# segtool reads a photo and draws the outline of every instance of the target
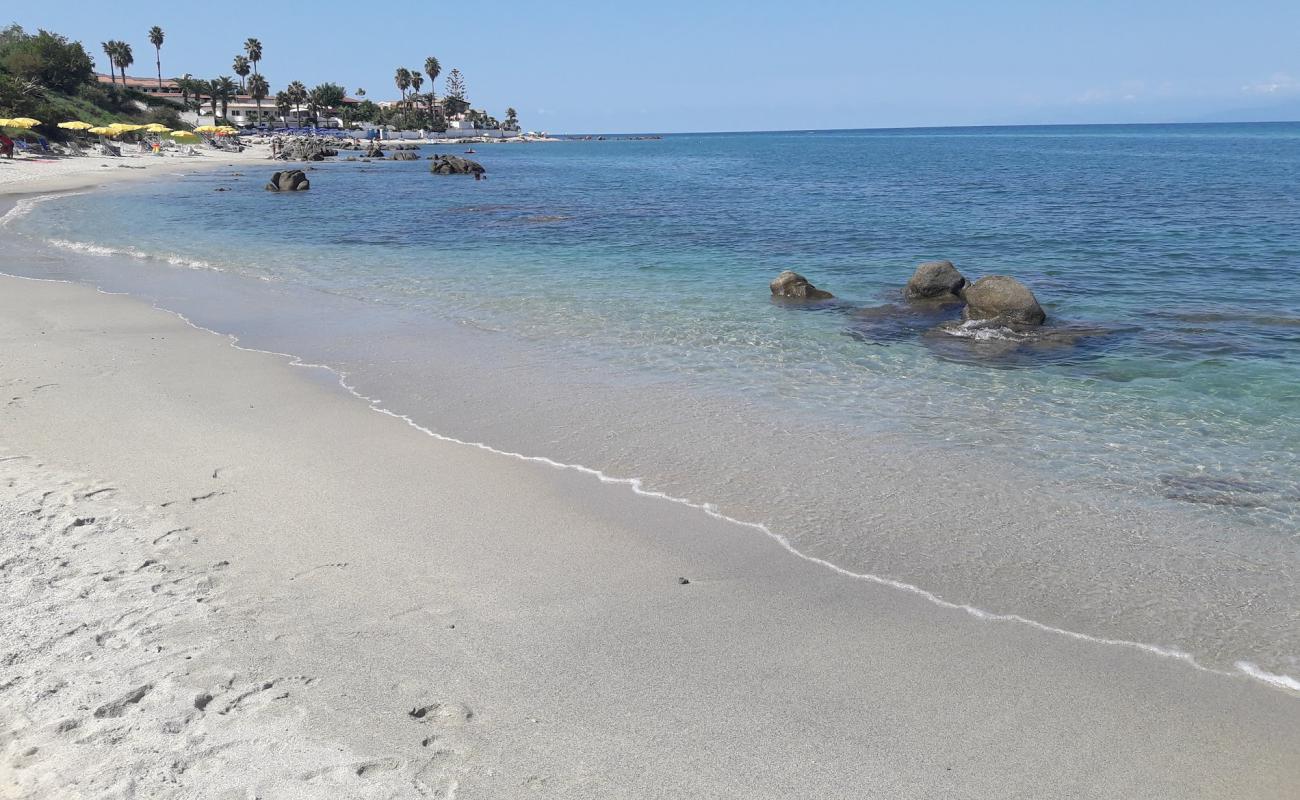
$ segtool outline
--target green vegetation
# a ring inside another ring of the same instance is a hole
[[[60,121],[80,120],[95,124],[128,121],[143,124],[158,122],[173,128],[182,126],[175,107],[165,100],[116,85],[100,85],[95,77],[93,60],[81,43],[68,41],[66,37],[43,30],[31,35],[16,24],[0,31],[0,117],[31,117],[46,123],[34,131],[6,129],[10,136],[64,138],[69,134],[55,126]],[[123,69],[133,61],[129,45],[114,41],[104,44],[113,69]]]

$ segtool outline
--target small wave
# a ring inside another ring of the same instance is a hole
[[[117,247],[59,239],[46,239],[46,243],[57,248],[99,256],[126,256],[142,260],[158,261],[172,265],[195,269],[207,269],[217,271],[224,271],[208,262],[171,253],[156,254],[129,247]]]
[[[956,325],[944,326],[938,329],[944,334],[960,338],[972,339],[978,341],[1024,341],[1029,338],[1027,334],[1005,327],[988,325],[980,321],[970,320]]]
[[[10,210],[0,217],[0,227],[7,227],[13,222],[29,215],[38,205],[60,197],[70,197],[85,194],[87,192],[68,192],[64,193],[55,193],[19,199]]]

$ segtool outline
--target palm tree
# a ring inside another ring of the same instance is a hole
[[[512,131],[518,130],[519,126],[516,109],[509,107],[506,111],[505,128]]]
[[[358,97],[366,97],[366,89],[358,87],[355,92]]]
[[[260,74],[258,70],[258,65],[263,56],[262,45],[258,39],[254,38],[248,38],[244,44],[245,53],[252,66],[252,70],[254,74]]]
[[[285,127],[288,127],[287,120],[287,116],[293,105],[293,100],[287,91],[279,91],[275,97],[275,104],[278,112]]]
[[[134,63],[131,45],[128,42],[116,41],[116,51],[112,59],[120,69],[124,87],[126,86],[126,80],[125,69]]]
[[[110,41],[102,42],[101,46],[108,59],[111,80],[114,86],[116,85],[115,57],[118,43],[115,39]]]
[[[411,84],[411,73],[407,68],[399,67],[395,72],[395,83],[401,94],[401,105],[405,108],[406,94]]]
[[[248,81],[248,92],[256,102],[257,108],[257,117],[259,124],[261,121],[261,101],[267,97],[269,93],[269,86],[267,81],[264,76],[258,75],[253,75]]]
[[[424,63],[424,72],[429,76],[431,90],[428,96],[428,100],[430,120],[432,121],[435,113],[434,106],[436,91],[435,92],[436,80],[441,71],[440,63],[436,57],[428,56]]]
[[[293,81],[289,86],[287,90],[288,96],[294,107],[295,115],[299,123],[301,122],[300,111],[300,106],[307,98],[308,92],[304,84],[299,81]]]
[[[232,68],[235,73],[240,79],[240,86],[242,92],[246,86],[245,80],[250,72],[250,63],[248,58],[241,54],[235,56],[232,64]]]
[[[228,108],[229,102],[236,96],[236,87],[232,78],[228,76],[221,76],[212,83],[213,96],[214,114],[215,115],[215,103],[219,100],[221,104],[221,116],[224,118],[228,116]]]
[[[148,35],[150,43],[155,47],[158,84],[160,91],[162,87],[160,55],[160,49],[164,42],[165,35],[163,30],[158,26],[153,26],[149,31]]]
[[[423,75],[417,70],[411,70],[411,86],[413,91],[411,97],[411,104],[413,107],[418,100],[419,94],[423,81]]]

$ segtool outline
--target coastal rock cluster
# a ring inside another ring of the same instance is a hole
[[[452,175],[462,174],[480,176],[486,172],[485,168],[478,162],[453,155],[445,155],[435,154],[430,158],[431,162],[430,170],[433,174]]]
[[[284,141],[277,158],[289,161],[321,161],[328,157],[337,156],[338,152],[332,145],[334,143],[324,139],[312,137],[295,137]]]
[[[1015,278],[1003,275],[986,276],[972,283],[948,260],[939,260],[920,264],[902,291],[905,299],[922,313],[933,307],[964,303],[961,313],[962,321],[1019,329],[1040,326],[1046,321],[1046,314],[1030,289]],[[816,287],[800,274],[788,270],[779,274],[770,284],[771,295],[779,298],[820,300],[833,298],[834,294]]]
[[[784,271],[769,284],[773,300],[794,308],[817,309],[845,315],[849,322],[844,334],[875,346],[896,342],[918,342],[945,360],[996,365],[1002,367],[1029,367],[1095,357],[1108,342],[1127,331],[1084,324],[1045,324],[1048,316],[1029,287],[1009,275],[989,275],[972,282],[948,260],[920,263],[904,287],[884,293],[891,300],[881,305],[861,306],[835,299],[832,293],[814,286],[807,278],[793,271]]]
[[[310,182],[302,169],[275,172],[265,188],[269,191],[307,191],[310,187]]]

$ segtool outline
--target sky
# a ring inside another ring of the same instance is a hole
[[[230,76],[232,59],[248,36],[262,40],[265,55],[261,68],[275,90],[296,79],[310,86],[329,80],[377,100],[397,97],[392,75],[398,66],[420,68],[429,54],[464,73],[471,102],[498,117],[514,106],[525,129],[557,133],[724,131],[968,125],[1300,120],[1300,0],[1240,0],[1236,2],[1167,1],[937,0],[886,3],[840,0],[650,0],[639,2],[578,0],[387,4],[288,0],[231,6],[207,3],[127,3],[67,0],[56,3],[14,3],[7,16],[30,31],[43,27],[81,41],[105,70],[99,42],[118,38],[132,43],[136,61],[129,74],[153,75],[155,58],[146,33],[153,24],[164,28],[163,75]]]

